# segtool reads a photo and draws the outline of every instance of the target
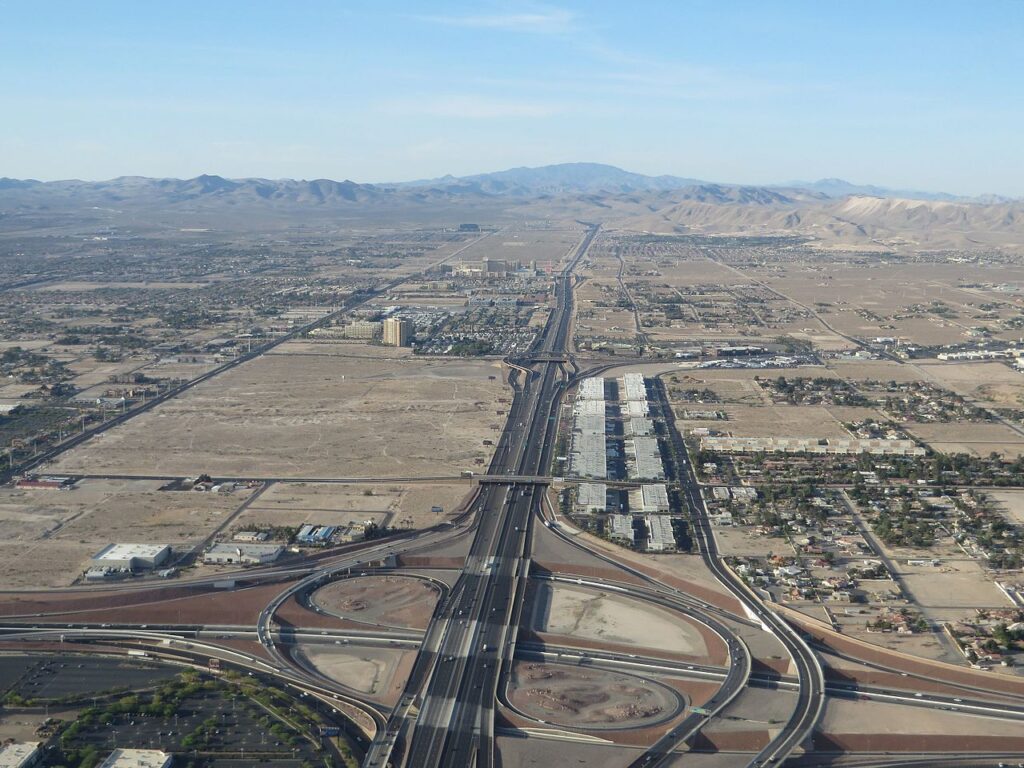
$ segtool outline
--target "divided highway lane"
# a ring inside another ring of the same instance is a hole
[[[486,768],[494,763],[493,728],[495,697],[501,670],[511,656],[508,640],[517,595],[521,594],[521,581],[528,577],[529,537],[534,509],[539,508],[541,493],[536,487],[512,484],[506,486],[489,484],[484,492],[488,501],[478,519],[477,533],[460,584],[464,590],[455,616],[446,618],[447,629],[417,718],[411,724],[404,764],[418,768],[439,766]],[[514,399],[506,430],[514,441],[498,447],[490,474],[543,475],[554,443],[554,411],[562,390],[560,353],[565,350],[572,316],[572,271],[597,234],[595,226],[584,237],[556,285],[556,304],[532,357],[549,358],[537,363],[541,370],[528,377]],[[366,764],[372,766],[380,753],[375,753]]]

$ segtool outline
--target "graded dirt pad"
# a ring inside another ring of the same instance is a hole
[[[709,729],[715,732],[738,731],[745,731],[755,727],[773,727],[780,728],[786,722],[796,706],[797,700],[795,692],[765,689],[747,686],[733,701],[725,711],[726,718],[715,718],[709,725]]]
[[[678,713],[684,704],[681,696],[667,687],[630,675],[579,667],[528,662],[518,662],[513,665],[512,680],[508,690],[509,702],[523,714],[553,724],[585,729],[628,728],[641,727],[666,720]]]
[[[1010,608],[1011,604],[1008,598],[992,581],[979,562],[967,559],[943,560],[941,567],[906,565],[906,559],[898,563],[902,579],[917,605],[927,609],[931,618],[947,620],[959,619],[976,608]]]
[[[241,489],[232,493],[171,492],[157,490],[163,483],[156,481],[84,479],[67,491],[14,488],[0,488],[0,588],[67,586],[86,569],[88,559],[107,544],[120,541],[169,544],[180,551],[198,544],[247,499],[252,491]]]
[[[873,734],[877,735],[898,734],[906,736],[909,742],[917,735],[950,735],[1021,736],[1021,722],[982,717],[966,716],[961,713],[868,700],[852,700],[828,698],[819,729],[823,734]]]
[[[233,530],[267,526],[300,526],[306,523],[344,527],[369,521],[388,526],[420,528],[435,524],[456,512],[471,490],[467,482],[457,483],[400,484],[396,483],[351,484],[329,483],[276,483],[234,521]],[[433,506],[441,506],[442,513],[432,512]]]
[[[302,656],[319,672],[342,685],[378,701],[389,703],[394,701],[401,692],[415,655],[413,651],[406,651],[376,648],[338,648],[330,646],[303,644],[296,652]]]
[[[561,741],[553,742],[547,739],[503,736],[499,735],[495,741],[502,768],[544,768],[555,765],[584,765],[588,768],[622,768],[641,755],[640,748],[625,747],[603,742],[590,743]],[[701,766],[701,768],[719,768],[719,766]]]
[[[312,596],[313,602],[327,612],[345,619],[369,624],[403,628],[426,628],[440,594],[438,587],[426,581],[414,578],[394,576],[367,576],[336,581],[316,591]]]
[[[698,657],[707,656],[708,649],[701,632],[684,618],[641,602],[581,587],[543,584],[536,592],[532,626],[536,631],[665,651]]]
[[[57,472],[130,473],[192,476],[203,471],[215,476],[295,477],[339,477],[452,476],[486,463],[492,449],[482,441],[498,438],[506,407],[496,401],[506,393],[499,366],[489,361],[393,360],[370,361],[342,356],[266,355],[212,379],[66,454],[52,470]]]

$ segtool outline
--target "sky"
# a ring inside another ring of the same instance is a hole
[[[791,0],[649,0],[550,3],[227,0],[157,2],[0,0],[0,177],[105,179],[122,175],[323,178],[386,182],[576,161],[609,163],[641,174],[670,174],[722,182],[761,184],[832,177],[905,189],[1024,196],[1024,0],[970,2],[866,0],[850,3]]]

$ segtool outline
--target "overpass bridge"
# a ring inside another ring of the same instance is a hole
[[[483,484],[514,485],[550,485],[554,483],[565,484],[598,483],[613,488],[637,488],[642,485],[656,482],[665,485],[665,480],[655,481],[600,479],[575,477],[502,474],[492,474],[490,475],[475,475],[474,479]]]

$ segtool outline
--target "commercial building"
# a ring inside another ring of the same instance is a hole
[[[624,433],[628,436],[649,436],[654,434],[654,427],[653,423],[649,418],[641,417],[631,417],[624,421]]]
[[[270,536],[269,532],[265,531],[249,530],[237,531],[233,536],[233,540],[238,542],[255,543],[266,541]]]
[[[572,439],[572,447],[569,458],[570,470],[573,475],[580,477],[596,479],[605,479],[607,475],[607,457],[605,436],[603,432],[599,433],[583,433],[574,431]]]
[[[172,755],[159,750],[131,749],[115,749],[97,768],[167,768],[172,765]]]
[[[607,477],[606,415],[604,378],[593,377],[582,380],[577,391],[577,399],[574,405],[574,421],[569,454],[569,472],[575,476],[596,479],[603,479]]]
[[[630,400],[622,404],[622,411],[623,415],[630,418],[638,418],[647,417],[650,412],[648,400]]]
[[[633,437],[625,441],[627,463],[627,473],[630,479],[641,480],[665,480],[665,475],[657,438],[648,436],[649,437]]]
[[[92,567],[126,571],[151,570],[167,561],[172,553],[170,545],[133,543],[115,543],[107,546],[92,558]]]
[[[392,317],[383,320],[383,342],[387,345],[399,347],[405,347],[410,346],[414,332],[414,325],[412,321],[404,318]]]
[[[606,401],[602,399],[587,399],[585,400],[577,400],[574,406],[574,412],[577,416],[586,415],[598,415],[602,416],[606,415]]]
[[[601,514],[606,511],[607,501],[607,486],[603,483],[580,483],[577,490],[576,512],[582,514]]]
[[[349,339],[356,339],[369,340],[379,337],[382,331],[382,323],[373,321],[355,321],[346,326],[344,330],[345,337]]]
[[[723,453],[806,453],[828,455],[849,455],[858,454],[912,456],[924,455],[926,450],[908,439],[893,439],[871,438],[867,439],[845,438],[788,438],[760,437],[701,437],[701,450]]]
[[[20,742],[6,745],[0,748],[0,768],[26,768],[37,764],[40,758],[39,742]]]
[[[638,373],[628,373],[623,376],[623,390],[620,400],[625,401],[645,401],[647,398],[647,394],[645,382],[643,375]]]
[[[670,512],[669,499],[666,484],[645,484],[640,487],[629,492],[629,503],[631,512],[646,514]]]
[[[577,398],[580,400],[604,400],[605,396],[605,382],[603,378],[599,377],[586,378],[581,381],[577,390]]]
[[[297,543],[311,545],[318,545],[322,546],[328,544],[339,529],[335,526],[331,526],[315,524],[304,524],[300,529],[295,538]]]
[[[30,476],[19,478],[16,482],[16,487],[23,488],[55,490],[62,490],[71,488],[75,484],[76,478],[65,476],[41,475],[43,476]]]
[[[256,565],[274,562],[283,553],[283,546],[274,544],[240,543],[218,543],[211,547],[204,555],[204,562],[208,564],[233,564]]]
[[[634,543],[633,519],[631,515],[613,514],[608,516],[607,522],[608,526],[608,534],[611,539],[626,542],[630,544]]]
[[[645,521],[648,531],[647,550],[655,552],[670,551],[675,550],[676,544],[671,518],[664,515],[652,515],[646,517]]]

